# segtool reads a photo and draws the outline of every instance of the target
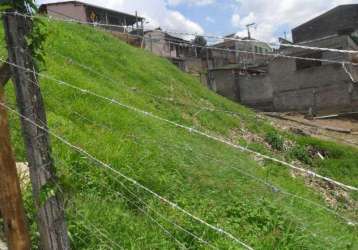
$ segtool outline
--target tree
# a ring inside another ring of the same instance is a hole
[[[207,41],[203,36],[197,35],[193,41],[192,42],[193,45],[197,46],[196,49],[197,54],[199,55],[202,50],[202,48],[206,46],[207,45]]]
[[[198,37],[197,35],[193,41],[193,43],[194,45],[203,46],[203,47],[207,45],[207,40],[202,36],[198,35]]]

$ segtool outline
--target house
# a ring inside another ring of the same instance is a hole
[[[244,68],[236,64],[229,65],[226,66],[209,69],[207,77],[208,79],[207,83],[208,87],[217,93],[241,104],[260,110],[270,111],[273,109],[272,104],[273,89],[271,83],[267,77],[267,66],[260,66]]]
[[[261,110],[282,112],[293,111],[317,114],[358,111],[358,68],[351,63],[358,63],[358,4],[339,6],[297,27],[292,30],[293,40],[292,45],[302,45],[310,47],[317,47],[344,50],[357,50],[357,54],[307,49],[289,46],[288,41],[281,39],[282,44],[276,53],[290,57],[286,58],[281,56],[270,56],[258,58],[249,58],[245,60],[237,55],[232,56],[226,61],[217,56],[209,55],[208,61],[213,63],[209,67],[208,86],[221,94],[241,103]],[[224,41],[225,47],[241,48],[232,41]],[[254,49],[251,45],[251,51],[260,52],[260,49]]]
[[[223,41],[212,45],[212,49],[208,48],[208,53],[204,59],[208,63],[207,68],[213,69],[224,66],[230,64],[236,64],[244,66],[256,66],[268,63],[267,62],[267,56],[264,54],[272,53],[272,49],[267,43],[254,39],[245,38],[241,38],[235,35],[236,34],[232,34],[225,37]]]
[[[133,15],[105,8],[98,6],[77,1],[68,1],[66,2],[59,2],[43,4],[39,7],[39,12],[55,18],[61,19],[65,19],[74,20],[85,23],[104,24],[103,28],[115,31],[122,32],[126,31],[125,27],[130,27],[133,33],[142,33],[144,28],[144,18],[140,17],[137,15]]]
[[[182,70],[186,72],[192,72],[195,67],[201,68],[201,59],[197,55],[195,47],[193,47],[191,42],[186,40],[179,37],[173,36],[165,32],[164,33],[159,27],[158,29],[145,31],[144,34],[144,45],[145,49],[159,56],[166,58],[176,65]]]
[[[358,70],[357,66],[347,65],[322,61],[318,61],[299,59],[277,58],[269,64],[269,80],[272,84],[273,92],[273,106],[275,111],[306,111],[311,110],[315,113],[326,113],[350,111],[354,111],[358,110],[358,85],[354,82],[358,80]],[[292,30],[293,40],[293,44],[315,47],[349,50],[358,50],[357,38],[358,22],[358,4],[339,6],[297,27]],[[355,55],[344,53],[296,48],[281,46],[280,53],[290,56],[328,60],[352,62],[358,62]]]
[[[273,92],[271,83],[265,79],[268,71],[267,66],[271,58],[269,55],[274,51],[267,43],[254,39],[240,38],[235,35],[230,35],[225,37],[223,41],[217,44],[210,46],[203,55],[203,63],[207,68],[207,86],[215,92],[232,100],[257,109],[268,110],[272,110],[272,98]]]

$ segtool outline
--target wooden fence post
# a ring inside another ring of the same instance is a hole
[[[70,248],[69,240],[65,223],[63,202],[60,197],[55,187],[57,180],[51,156],[51,151],[48,132],[34,125],[33,123],[41,125],[42,127],[47,128],[47,121],[41,93],[38,81],[36,75],[32,57],[26,41],[26,36],[31,30],[32,21],[20,15],[11,14],[11,9],[4,17],[4,23],[5,33],[8,50],[9,62],[17,66],[11,66],[12,77],[15,87],[17,103],[18,108],[21,115],[21,122],[30,171],[33,195],[37,212],[37,219],[40,235],[41,249],[48,250],[62,250]],[[33,71],[24,70],[23,68],[28,69]]]
[[[11,147],[10,135],[9,130],[7,113],[5,107],[1,105],[5,103],[3,93],[3,87],[4,81],[1,81],[0,84],[0,210],[4,220],[5,232],[9,249],[12,250],[30,250],[30,239],[26,224],[25,214],[22,199],[20,185],[17,174],[16,164]],[[4,72],[1,69],[0,72]]]

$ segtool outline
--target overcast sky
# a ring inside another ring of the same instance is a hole
[[[241,35],[246,35],[245,25],[249,23],[255,22],[258,26],[252,31],[255,38],[267,41],[277,41],[277,36],[282,36],[286,31],[290,36],[290,30],[297,25],[338,5],[345,4],[358,3],[358,0],[84,0],[82,1],[126,12],[133,13],[137,10],[140,15],[147,18],[151,27],[156,27],[160,26],[166,29],[203,34],[203,33],[224,35],[232,33],[237,33]],[[38,0],[38,4],[49,2],[58,2],[55,0]]]

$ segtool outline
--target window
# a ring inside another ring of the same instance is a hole
[[[303,70],[309,68],[322,66],[322,62],[320,61],[316,61],[300,59],[297,59],[296,62],[296,70]],[[322,52],[315,52],[317,53],[307,54],[300,57],[307,58],[322,59]]]

